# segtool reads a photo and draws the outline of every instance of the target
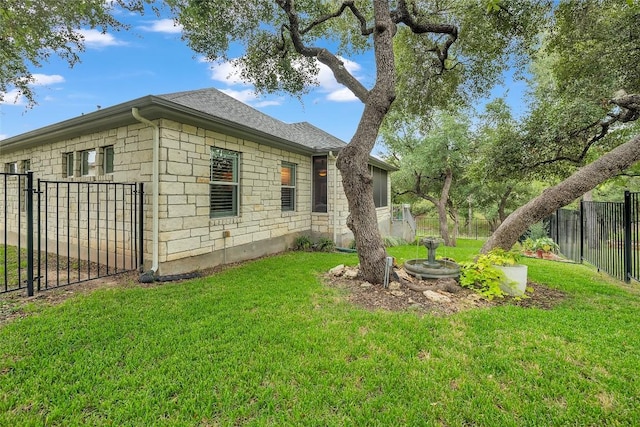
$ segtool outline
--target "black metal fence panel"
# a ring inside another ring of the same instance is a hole
[[[580,211],[565,209],[558,209],[549,219],[550,224],[549,227],[550,237],[559,245],[561,254],[566,258],[576,262],[581,262],[581,232]]]
[[[560,209],[550,217],[550,236],[559,244],[561,253],[566,257],[577,262],[586,261],[612,276],[625,281],[635,280],[640,282],[640,193],[633,193],[626,191],[623,202],[599,202],[585,201],[581,202],[580,211],[564,209]]]
[[[612,202],[583,202],[582,210],[583,214],[583,237],[582,241],[583,247],[583,259],[612,276],[626,281],[624,259],[624,203]]]
[[[139,195],[143,188],[134,183],[48,181],[38,180],[38,187],[38,257],[37,264],[38,268],[37,285],[39,291],[112,275],[137,269],[141,264],[140,260],[142,251],[140,236],[141,225],[139,212],[142,208]]]
[[[0,189],[2,204],[0,208],[0,225],[1,229],[0,238],[0,293],[29,289],[33,284],[33,271],[32,267],[33,258],[32,243],[34,238],[29,238],[28,229],[32,229],[33,223],[27,208],[31,205],[32,187],[33,180],[32,174],[22,173],[0,173]]]
[[[25,174],[11,173],[0,173],[0,272],[0,293],[24,290],[31,296],[36,289],[40,291],[134,270],[143,264],[143,184],[130,183],[63,181],[34,181],[32,171]]]
[[[640,193],[633,193],[627,192],[625,195],[626,217],[628,218],[625,239],[629,242],[626,246],[626,252],[625,257],[627,260],[629,278],[640,282]]]

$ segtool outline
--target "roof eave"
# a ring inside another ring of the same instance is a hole
[[[247,126],[216,117],[156,96],[150,95],[44,127],[0,141],[0,149],[4,153],[74,138],[82,135],[137,123],[131,112],[132,108],[137,107],[141,116],[149,120],[167,119],[226,134],[238,138],[252,140],[276,148],[304,155],[313,155],[316,150],[307,146],[262,132]]]

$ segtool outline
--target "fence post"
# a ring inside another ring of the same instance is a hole
[[[138,204],[139,224],[139,232],[138,243],[139,251],[138,255],[139,257],[138,264],[139,262],[138,268],[141,269],[143,268],[144,260],[144,214],[143,210],[144,204],[144,185],[141,181],[139,184],[138,196],[139,196]]]
[[[33,237],[34,233],[33,226],[34,215],[33,217],[33,196],[34,192],[33,185],[33,172],[28,170],[27,175],[26,202],[27,218],[27,231],[26,229],[27,237],[27,290],[28,296],[33,296],[34,292],[33,277],[34,279],[33,270],[34,264]]]
[[[580,236],[579,241],[579,255],[580,263],[584,262],[584,200],[580,199],[579,220],[580,224],[579,228],[579,232]]]
[[[632,243],[631,239],[632,235],[631,230],[631,194],[627,189],[624,194],[624,274],[625,282],[630,282],[631,274],[631,255]]]

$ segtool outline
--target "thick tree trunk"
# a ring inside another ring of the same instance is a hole
[[[457,237],[459,234],[459,214],[457,209],[455,208],[450,208],[450,215],[452,216],[454,224],[452,235],[450,237],[451,242],[451,246],[455,247],[457,244]]]
[[[615,148],[592,163],[581,168],[565,180],[553,187],[547,189],[539,196],[519,208],[511,214],[505,220],[485,243],[482,248],[483,254],[494,248],[499,247],[507,250],[511,248],[521,234],[525,232],[529,226],[548,216],[557,209],[563,207],[603,182],[640,161],[640,134],[629,141]]]
[[[451,188],[453,177],[451,169],[447,169],[445,173],[445,179],[442,190],[440,198],[436,205],[438,211],[440,232],[442,238],[445,246],[452,246],[452,245],[448,229],[447,204],[449,197],[449,193]]]
[[[393,45],[392,40],[396,30],[395,25],[391,19],[388,0],[374,0],[375,25],[374,34],[374,50],[377,68],[376,83],[366,99],[364,111],[355,134],[348,146],[343,149],[337,159],[337,166],[342,175],[344,191],[347,198],[350,213],[346,223],[354,234],[360,263],[360,274],[362,279],[372,283],[382,283],[384,279],[386,252],[379,230],[373,196],[372,177],[368,168],[369,155],[373,148],[382,122],[395,98],[395,69]]]

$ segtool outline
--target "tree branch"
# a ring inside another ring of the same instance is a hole
[[[595,128],[598,128],[594,134],[586,140],[583,148],[578,157],[562,156],[558,153],[553,159],[549,159],[532,164],[528,169],[534,169],[541,166],[563,161],[567,161],[577,165],[581,165],[586,157],[591,147],[597,142],[602,139],[609,133],[611,126],[617,122],[625,123],[640,119],[640,94],[623,95],[609,100],[609,103],[615,105],[620,108],[620,111],[614,112],[609,112],[605,118],[594,122],[582,128],[571,133],[569,138],[579,138],[580,135],[591,131]]]
[[[277,0],[277,4],[286,14],[289,21],[288,26],[282,26],[281,31],[287,30],[290,36],[294,47],[297,53],[310,58],[314,57],[320,62],[327,66],[333,73],[338,83],[342,84],[353,92],[364,104],[369,96],[369,90],[363,85],[344,67],[344,63],[336,56],[324,48],[306,46],[303,41],[303,37],[304,31],[308,31],[312,28],[332,18],[331,14],[318,19],[316,23],[302,31],[300,29],[300,20],[292,0]],[[350,7],[347,3],[343,8],[336,16],[339,16],[345,8]]]
[[[373,28],[367,26],[366,18],[355,5],[353,0],[345,1],[341,4],[339,9],[334,13],[325,15],[320,17],[315,20],[305,28],[300,31],[301,34],[305,34],[310,31],[314,28],[331,19],[341,16],[344,11],[348,8],[353,14],[360,23],[360,28],[362,36],[367,36],[373,34]]]
[[[456,26],[447,24],[437,24],[430,22],[423,22],[416,17],[417,13],[409,11],[406,0],[398,0],[397,9],[392,12],[392,19],[396,24],[403,23],[409,27],[414,34],[421,34],[430,33],[447,35],[446,41],[441,47],[437,46],[429,50],[437,54],[440,63],[440,73],[446,70],[446,61],[448,58],[450,48],[457,39],[458,35],[458,29]]]

